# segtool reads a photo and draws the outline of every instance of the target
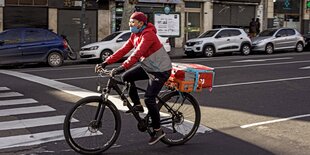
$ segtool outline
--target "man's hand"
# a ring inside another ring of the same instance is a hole
[[[120,66],[116,68],[113,68],[111,72],[111,76],[114,76],[121,73],[125,71],[125,68],[122,66]]]
[[[107,63],[100,63],[102,64],[97,64],[95,67],[95,73],[98,73],[102,70],[107,66]]]

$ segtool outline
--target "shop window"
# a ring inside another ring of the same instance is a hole
[[[48,4],[48,0],[6,0],[5,3],[7,6],[18,5],[28,5],[35,6],[33,5],[42,6],[47,6]]]
[[[185,8],[201,8],[201,3],[199,2],[185,2]]]
[[[34,3],[34,5],[48,5],[48,0],[35,0]]]
[[[7,0],[5,1],[6,5],[18,5],[18,0]]]
[[[22,5],[33,5],[33,0],[19,0],[19,4]]]

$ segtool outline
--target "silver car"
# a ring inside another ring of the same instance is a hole
[[[185,53],[187,56],[193,56],[197,54],[201,54],[207,57],[211,57],[215,54],[217,53],[232,52],[240,52],[244,55],[246,55],[250,54],[251,46],[251,41],[243,29],[235,28],[222,28],[220,29],[214,29],[207,31],[196,38],[188,40],[185,45],[184,47]]]
[[[297,30],[290,28],[277,28],[279,29],[273,28],[275,29],[268,29],[263,31],[257,36],[253,38],[252,39],[252,51],[263,51],[267,53],[268,54],[272,54],[274,51],[279,50],[294,50],[298,52],[302,52],[304,48],[305,44],[305,42],[303,37]]]

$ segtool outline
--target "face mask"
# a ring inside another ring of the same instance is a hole
[[[132,26],[131,28],[130,26],[130,31],[133,33],[137,33],[141,30],[136,27],[138,26]]]

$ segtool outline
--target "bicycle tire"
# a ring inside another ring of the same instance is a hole
[[[70,60],[77,60],[77,53],[73,50],[69,44],[68,43],[68,48],[69,50],[67,55]]]
[[[73,108],[67,114],[65,118],[63,127],[65,139],[69,146],[74,150],[79,153],[84,154],[97,154],[105,151],[111,147],[116,141],[120,133],[121,127],[121,119],[120,114],[118,110],[112,102],[108,100],[104,102],[101,97],[97,96],[91,96],[79,100]],[[99,122],[99,127],[94,125],[96,121],[94,121],[95,116],[98,109],[104,105],[104,110],[102,119],[100,123]]]
[[[173,116],[167,109],[163,104],[159,103],[160,112],[165,113],[161,117],[161,125],[166,135],[161,141],[166,144],[171,146],[176,145],[181,145],[185,143],[191,139],[195,134],[199,128],[201,116],[200,109],[199,105],[197,101],[191,94],[187,93],[182,93],[177,91],[173,91],[163,96],[162,100],[171,107],[176,114],[177,112],[177,117],[173,117]],[[168,120],[172,121],[168,124],[166,124],[170,121]],[[173,122],[175,123],[173,126]]]

